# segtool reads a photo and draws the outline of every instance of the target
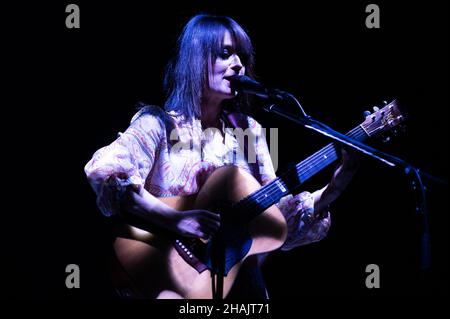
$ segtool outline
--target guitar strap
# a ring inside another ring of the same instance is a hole
[[[248,123],[248,116],[242,113],[233,112],[235,113],[229,113],[224,111],[224,118],[226,123],[228,127],[235,128],[240,128],[244,131],[249,128]],[[259,183],[262,183],[259,167],[258,157],[255,149],[253,150],[255,153],[255,163],[250,163],[248,159],[248,149],[249,145],[248,144],[249,138],[244,134],[243,146],[240,139],[238,139],[239,146],[244,153],[245,158],[252,172],[253,176],[257,179]],[[248,131],[249,133],[253,133],[249,130]]]

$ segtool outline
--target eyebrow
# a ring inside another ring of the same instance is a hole
[[[234,46],[230,45],[225,45],[221,47],[223,48],[221,49],[226,49],[230,50],[235,51],[235,50]]]

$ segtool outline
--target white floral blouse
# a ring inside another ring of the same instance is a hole
[[[85,167],[87,177],[97,196],[97,205],[105,216],[117,215],[119,198],[127,186],[132,184],[143,187],[153,195],[159,197],[196,194],[206,179],[216,168],[228,165],[235,165],[254,175],[251,168],[240,150],[239,144],[231,128],[224,128],[224,135],[218,131],[202,132],[201,121],[184,122],[182,117],[173,113],[165,114],[160,108],[153,106],[146,106],[133,117],[130,125],[124,133],[120,133],[117,139],[109,145],[99,149]],[[314,206],[313,196],[307,191],[294,196],[290,195],[283,197],[277,205],[285,217],[288,225],[288,234],[286,242],[281,249],[285,250],[321,240],[327,233],[330,226],[330,217],[328,213],[324,216],[317,217],[313,214]],[[259,171],[259,182],[264,186],[276,177],[264,134],[261,125],[251,117],[247,117],[248,127],[255,136],[253,140]],[[172,118],[169,125],[164,118]]]

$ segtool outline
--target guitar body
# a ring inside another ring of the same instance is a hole
[[[129,287],[140,298],[177,298],[200,299],[212,298],[212,278],[210,270],[206,269],[200,273],[183,259],[175,248],[173,239],[147,232],[132,226],[126,225],[125,230],[120,232],[114,242],[117,267],[125,272]],[[262,187],[254,177],[243,170],[233,166],[225,166],[214,171],[197,194],[188,196],[158,198],[163,202],[179,211],[194,209],[205,209],[214,211],[217,203],[226,204],[236,203]],[[243,258],[232,267],[224,278],[223,285],[223,297],[228,294],[245,259],[252,255],[272,251],[280,247],[284,243],[287,233],[287,227],[284,217],[276,206],[272,205],[249,222],[249,234],[252,240],[250,248]]]

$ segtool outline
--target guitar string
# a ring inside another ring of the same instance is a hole
[[[307,158],[307,159],[299,163],[296,167],[297,173],[300,177],[304,176],[303,182],[313,175],[336,160],[336,158],[328,162],[323,160],[324,152],[327,157],[328,158],[337,154],[333,144],[329,144],[321,150]],[[273,202],[277,202],[271,198],[280,192],[280,188],[275,183],[271,182],[257,191],[257,192],[266,194],[261,198],[256,197],[257,202],[251,199],[254,197],[249,197],[243,200],[240,204],[247,209],[257,208],[261,205],[264,207],[270,207],[270,204],[265,203],[269,200]],[[357,139],[364,137],[369,137],[360,124],[346,135],[352,136]],[[374,130],[373,127],[379,127],[379,124],[375,122],[367,125],[367,128],[372,134]],[[276,180],[284,187],[286,186],[279,176]],[[309,166],[302,169],[301,166],[305,166]]]
[[[272,203],[276,203],[280,198],[287,195],[285,192],[280,192],[280,187],[274,183],[270,183],[270,185],[257,191],[263,194],[259,195],[250,197],[244,200],[239,205],[244,209],[256,209],[262,206],[265,208],[270,207]],[[336,152],[337,151],[333,151],[333,154],[328,153],[327,157],[331,159],[330,161],[319,161],[320,165],[315,165],[312,169],[311,167],[307,168],[300,169],[296,169],[297,173],[296,174],[300,176],[301,183],[305,182],[310,176],[314,175],[315,171],[319,171],[333,162],[337,159]],[[280,177],[276,179],[283,187],[288,188],[283,180]]]
[[[315,154],[312,158],[307,159],[299,164],[300,168],[296,166],[295,169],[295,173],[300,176],[300,180],[306,180],[308,171],[312,171],[314,168],[318,169],[317,163],[323,162],[323,155],[327,153],[327,157],[334,160],[334,155],[333,157],[331,153],[333,146],[329,145],[323,149],[319,152]],[[264,201],[271,198],[274,194],[279,193],[280,189],[275,183],[267,184],[266,188],[264,186],[257,192],[264,193],[263,197],[257,194],[253,198],[258,202],[253,205],[258,207],[258,204],[266,204]],[[283,187],[287,187],[281,176],[277,178],[278,182],[282,184]],[[244,208],[249,208],[248,203],[244,203]],[[315,158],[320,157],[320,162]],[[307,166],[302,169],[301,166]],[[334,149],[332,153],[335,153]],[[324,165],[328,165],[325,162]],[[251,204],[254,201],[250,201]]]
[[[300,177],[305,176],[304,181],[314,174],[313,171],[320,171],[324,167],[330,164],[335,160],[335,158],[328,163],[322,159],[324,154],[328,157],[336,155],[333,144],[329,144],[321,150],[315,154],[314,154],[298,165],[304,166],[307,165],[309,166],[303,169],[297,167],[297,172]],[[279,187],[274,183],[270,183],[265,189],[264,185],[258,192],[266,194],[263,198],[255,198],[260,200],[256,203],[249,198],[240,204],[245,208],[250,208],[254,206],[258,207],[258,203],[264,206],[268,206],[265,201],[269,200],[273,201],[272,196],[280,191]],[[358,139],[364,136],[367,137],[368,134],[364,131],[361,124],[348,133],[347,135],[351,136],[354,134],[354,138]],[[380,128],[378,121],[366,125],[366,130],[369,131],[369,136],[378,128]],[[280,178],[277,178],[280,184],[281,182],[283,187],[287,187]],[[393,116],[397,116],[399,115],[392,112]],[[331,150],[332,154],[329,154]]]
[[[307,174],[312,171],[319,171],[330,164],[338,158],[335,158],[328,163],[328,161],[323,161],[324,154],[327,158],[331,158],[336,155],[335,146],[331,143],[298,164],[296,166],[296,171],[299,176],[304,176],[303,182],[309,178]],[[280,188],[273,182],[277,180],[281,183],[283,187],[286,187],[285,183],[278,177],[272,182],[260,188],[257,192],[263,192],[265,195],[261,198],[256,197],[257,202],[253,201],[251,196],[244,199],[238,203],[247,209],[253,206],[256,208],[261,204],[266,205],[264,202],[271,198],[275,194],[280,192]],[[348,133],[349,136],[352,136],[357,139],[368,135],[358,126]],[[248,203],[245,201],[251,201]]]
[[[332,144],[328,144],[328,145],[316,153],[312,155],[303,161],[296,165],[296,170],[298,174],[305,176],[310,171],[314,171],[318,164],[328,165],[336,159],[332,159],[329,164],[327,161],[323,161],[324,155],[328,158],[334,157],[336,155],[335,146]],[[355,135],[356,138],[359,138],[365,135],[362,131],[361,134]],[[261,189],[265,187],[263,186]]]
[[[301,181],[301,176],[304,176],[302,183],[315,174],[314,171],[318,172],[336,160],[338,158],[334,158],[331,162],[323,161],[323,154],[328,158],[336,155],[336,152],[332,143],[326,146],[297,165],[296,164],[296,169]],[[246,209],[257,208],[262,204],[263,207],[271,207],[265,201],[269,200],[276,202],[271,197],[279,193],[280,189],[276,183],[276,179],[284,188],[286,185],[279,176],[272,182],[260,188],[256,193],[263,193],[265,194],[263,198],[258,198],[259,194],[255,199],[260,201],[254,201],[252,196],[247,197],[238,203]],[[356,139],[363,139],[363,137],[369,137],[376,129],[380,127],[378,121],[366,125],[366,129],[363,128],[363,124],[359,125],[346,134]],[[397,118],[399,114],[391,110],[392,115]],[[302,170],[301,166],[305,166],[309,166]],[[370,133],[366,133],[367,130]]]

